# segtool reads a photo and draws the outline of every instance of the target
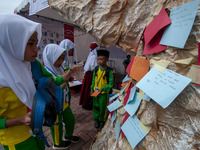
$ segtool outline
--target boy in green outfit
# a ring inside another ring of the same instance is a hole
[[[108,60],[109,56],[109,51],[105,50],[98,50],[97,53],[97,61],[99,66],[96,67],[93,73],[93,77],[92,81],[91,92],[92,93],[95,91],[100,91],[100,93],[97,97],[93,97],[93,116],[95,120],[94,124],[95,128],[99,128],[102,129],[105,123],[107,116],[107,108],[109,97],[109,91],[112,89],[113,85],[113,73],[111,69],[106,64]]]

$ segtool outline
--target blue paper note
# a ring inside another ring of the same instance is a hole
[[[133,86],[131,89],[131,90],[128,101],[126,102],[128,103],[132,101],[133,99],[134,101],[134,97],[136,90],[136,86]]]
[[[192,80],[191,79],[172,71],[168,69],[164,69],[166,70],[162,73],[158,71],[154,68],[153,68],[135,85],[139,88],[155,101],[164,108],[166,108],[182,91]]]
[[[128,73],[122,81],[122,83],[123,83],[128,81],[132,78],[128,77]]]
[[[110,97],[109,102],[110,102],[115,99],[121,94],[119,93],[115,94],[114,96]]]
[[[133,149],[134,149],[136,145],[137,147],[137,145],[148,133],[150,129],[145,127],[136,116],[131,117],[131,115],[122,126],[121,128],[130,144]]]
[[[186,42],[192,28],[195,18],[199,3],[199,0],[195,0],[175,8],[171,9],[170,18],[171,22],[172,21],[171,25],[168,26],[165,31],[160,42],[161,45],[166,45],[180,48],[184,48],[184,46]]]
[[[114,113],[113,114],[111,120],[111,125],[113,125],[113,123],[116,118],[117,110],[116,110],[112,112]]]
[[[116,101],[115,101],[111,104],[107,106],[108,110],[111,112],[115,110],[121,106],[123,105],[119,102],[118,98]]]
[[[120,133],[120,126],[119,119],[118,117],[117,122],[115,126],[115,130],[116,138],[116,142],[118,140]]]
[[[146,94],[143,96],[143,100],[150,101],[150,97]]]
[[[133,116],[137,110],[140,104],[141,100],[138,96],[138,92],[136,92],[134,96],[133,100],[126,104],[127,105],[123,108],[131,115],[129,116]]]

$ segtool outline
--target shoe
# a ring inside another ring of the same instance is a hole
[[[71,145],[71,141],[61,141],[63,142],[59,145],[53,145],[53,149],[66,149],[70,147]]]
[[[64,141],[70,141],[74,143],[78,143],[80,140],[81,139],[77,136],[71,136],[70,138],[64,137]]]
[[[104,126],[105,122],[100,122],[99,127],[101,130]]]
[[[97,120],[95,120],[94,125],[95,128],[99,128],[99,121]]]

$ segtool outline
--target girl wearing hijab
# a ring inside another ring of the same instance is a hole
[[[97,60],[97,50],[98,46],[94,41],[90,46],[90,52],[87,58],[86,65],[85,63],[84,69],[85,77],[84,75],[83,83],[81,88],[81,92],[80,96],[79,105],[82,105],[83,108],[88,109],[92,109],[93,105],[92,103],[92,99],[90,95],[90,91],[91,87],[90,89],[92,82],[93,72],[96,66],[98,65]]]
[[[73,49],[74,49],[76,60],[75,60],[77,63],[77,53],[76,53],[74,48],[75,48],[76,45],[70,40],[68,39],[64,39],[64,41],[63,39],[59,45],[60,46],[65,49],[66,49],[67,53],[66,54],[66,58],[64,64],[65,68],[66,66],[69,67],[70,67],[71,64],[69,62],[69,51]]]
[[[73,114],[70,108],[69,103],[70,105],[71,94],[69,90],[69,86],[68,84],[64,84],[60,86],[63,88],[64,88],[64,93],[63,108],[63,112],[58,115],[57,118],[56,122],[60,122],[59,124],[51,127],[51,133],[53,138],[54,144],[53,148],[56,149],[64,149],[68,148],[71,144],[71,142],[76,143],[80,141],[79,137],[75,136],[72,136],[74,131],[75,119]],[[43,52],[43,58],[44,64],[47,70],[55,77],[57,77],[63,74],[64,72],[64,70],[62,66],[63,62],[66,57],[66,50],[56,44],[48,44],[45,48]],[[65,132],[64,141],[62,141],[63,129],[63,127],[62,118],[65,125]]]
[[[36,92],[35,84],[32,77],[31,66],[30,62],[32,62],[36,60],[38,50],[37,45],[41,38],[41,24],[31,21],[25,18],[15,14],[0,14],[0,31],[1,35],[0,42],[0,95],[0,141],[3,146],[5,150],[45,150],[44,142],[36,136],[35,138],[29,133],[30,129],[31,119],[31,112],[27,112],[28,108],[31,109],[32,107],[34,96]],[[39,61],[37,61],[40,68],[43,76],[50,78],[58,85],[59,85],[67,81],[71,78],[71,71],[67,72],[63,76],[54,79],[52,75],[48,72],[46,70]]]

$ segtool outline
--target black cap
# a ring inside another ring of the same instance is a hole
[[[97,56],[105,56],[109,58],[109,51],[101,49],[99,50],[97,50]]]

